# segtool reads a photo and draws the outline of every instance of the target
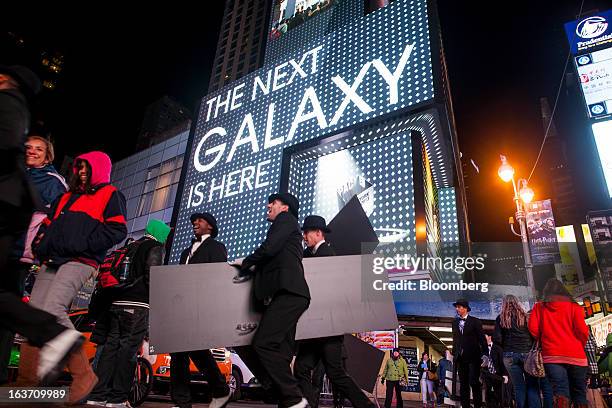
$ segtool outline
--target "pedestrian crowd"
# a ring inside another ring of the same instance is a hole
[[[28,103],[40,89],[40,81],[28,68],[0,66],[0,269],[0,384],[8,381],[7,365],[16,332],[29,340],[21,345],[17,386],[52,384],[66,366],[72,377],[68,403],[84,401],[93,406],[127,407],[137,354],[147,334],[149,321],[149,285],[151,268],[164,263],[166,242],[172,229],[160,220],[149,219],[143,238],[123,243],[127,236],[125,196],[110,182],[112,163],[108,155],[96,150],[75,157],[68,184],[53,166],[54,152],[52,141],[30,132]],[[594,340],[584,319],[584,313],[561,282],[551,278],[543,289],[541,300],[528,313],[514,295],[505,296],[493,330],[485,332],[481,320],[472,315],[468,300],[454,302],[457,315],[452,324],[453,349],[435,364],[428,352],[423,352],[416,368],[423,406],[433,406],[457,395],[463,408],[483,406],[483,395],[487,407],[595,407],[601,400],[599,389],[609,387],[599,376],[612,372],[612,336],[608,336],[608,347],[598,357]],[[321,216],[307,216],[301,228],[298,223],[298,199],[287,192],[269,196],[267,218],[271,224],[263,243],[237,265],[236,283],[253,280],[253,297],[263,314],[251,345],[235,348],[263,387],[284,408],[318,407],[323,373],[330,380],[338,406],[347,398],[355,408],[372,408],[374,404],[347,373],[343,335],[295,342],[297,320],[309,308],[310,294],[301,259],[336,255],[333,246],[325,239],[330,230]],[[190,360],[206,375],[212,398],[210,408],[222,408],[229,402],[230,390],[209,349],[171,354],[171,398],[178,408],[191,408]],[[198,211],[190,216],[194,238],[180,255],[180,264],[227,262],[227,247],[216,239],[220,228],[213,214]],[[83,347],[84,340],[69,318],[68,311],[83,284],[95,276],[98,284],[89,309],[96,322],[90,341],[98,345],[93,369]],[[411,374],[399,349],[394,349],[384,366],[381,382],[386,385],[385,408],[390,408],[394,393],[398,408],[402,408],[402,389]],[[22,301],[25,277],[33,265],[38,270],[28,305]],[[454,386],[447,387],[450,372]]]

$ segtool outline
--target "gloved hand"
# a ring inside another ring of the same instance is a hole
[[[508,376],[502,376],[503,378],[503,383],[506,384],[507,384],[509,380]]]
[[[385,378],[383,377],[381,377],[381,384],[384,384],[385,380]]]

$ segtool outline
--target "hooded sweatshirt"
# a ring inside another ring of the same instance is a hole
[[[584,348],[590,333],[584,319],[584,311],[578,304],[560,297],[548,302],[536,304],[529,318],[528,327],[534,339],[541,339],[543,363],[569,364],[579,366],[587,366],[587,359]]]
[[[80,160],[84,160],[88,162],[91,168],[91,176],[90,180],[91,190],[87,192],[79,191],[65,193],[54,202],[49,215],[43,222],[39,234],[44,234],[39,243],[33,246],[34,253],[41,262],[58,266],[70,261],[80,262],[95,267],[101,263],[107,251],[113,246],[123,241],[127,234],[125,215],[126,211],[125,198],[114,186],[110,185],[111,160],[105,153],[93,151],[77,157],[72,171],[77,173],[76,163]]]

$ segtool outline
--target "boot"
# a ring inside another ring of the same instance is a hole
[[[70,357],[67,365],[73,379],[69,391],[69,397],[68,404],[72,405],[76,404],[88,396],[99,380],[93,371],[90,365],[85,352],[82,346],[78,351],[74,352]]]
[[[554,396],[553,399],[553,408],[570,408],[570,402],[568,398],[564,396]]]
[[[24,342],[20,346],[20,355],[18,371],[18,375],[15,383],[11,385],[17,387],[30,387],[37,386],[39,382],[37,375],[38,360],[39,354],[39,349]]]

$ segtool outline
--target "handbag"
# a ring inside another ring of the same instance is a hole
[[[588,405],[589,407],[600,408],[607,408],[608,406],[604,400],[599,389],[595,389],[589,388],[587,390],[587,397]]]
[[[526,373],[532,376],[537,378],[541,378],[545,377],[545,373],[542,355],[541,352],[541,341],[540,341],[542,333],[541,326],[542,317],[540,315],[540,335],[538,339],[533,343],[531,350],[527,354],[524,364],[524,369]]]
[[[429,371],[427,373],[427,379],[430,381],[436,381],[438,380],[438,376],[435,372]]]

